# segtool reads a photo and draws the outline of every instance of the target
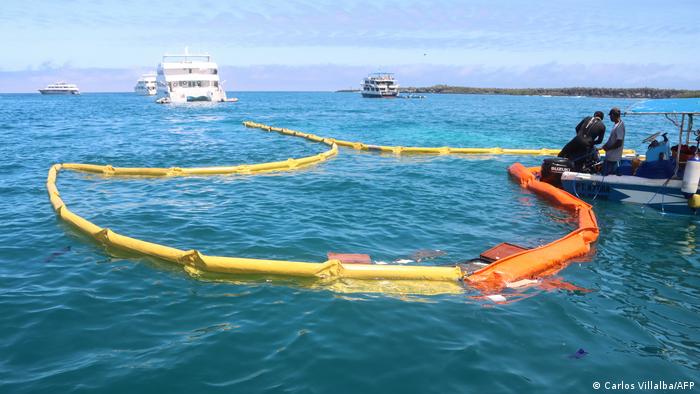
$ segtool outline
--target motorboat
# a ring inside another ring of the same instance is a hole
[[[374,98],[393,98],[398,96],[399,92],[399,87],[392,73],[374,73],[369,75],[363,80],[361,92],[363,97]]]
[[[38,91],[43,95],[79,95],[80,93],[78,88],[75,84],[71,84],[64,82],[55,82],[57,83],[50,84],[46,87]]]
[[[139,95],[145,96],[149,96],[156,95],[157,91],[156,73],[148,73],[142,75],[137,81],[136,85],[134,87],[134,92]]]
[[[180,103],[204,101],[209,102],[223,102],[227,101],[226,95],[219,77],[219,70],[217,64],[212,61],[212,57],[208,54],[190,54],[186,47],[183,54],[165,54],[158,68],[156,77],[158,102],[165,103]]]
[[[623,157],[616,174],[604,176],[600,174],[572,171],[573,167],[564,158],[546,159],[541,168],[541,179],[559,186],[568,192],[579,197],[592,200],[599,199],[646,205],[663,212],[700,215],[700,195],[698,191],[700,180],[700,129],[695,128],[694,121],[700,114],[700,99],[666,99],[662,100],[649,100],[638,104],[623,112],[621,116],[661,116],[670,121],[678,130],[677,145],[670,147],[671,142],[664,136],[662,143],[656,140],[661,133],[656,133],[643,140],[650,144],[645,156]]]

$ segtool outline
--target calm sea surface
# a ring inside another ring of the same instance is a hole
[[[143,259],[112,256],[56,219],[44,190],[47,171],[53,163],[72,162],[150,167],[235,165],[300,157],[321,152],[327,147],[304,140],[243,127],[241,121],[249,120],[370,144],[531,148],[560,147],[570,139],[577,121],[596,110],[630,106],[630,100],[462,95],[432,95],[424,100],[372,100],[345,93],[237,93],[238,104],[162,106],[132,94],[86,94],[76,97],[0,94],[0,393],[131,392],[300,392],[304,393],[465,392],[590,392],[594,382],[636,384],[640,380],[689,381],[700,385],[700,270],[698,218],[666,215],[635,205],[593,202],[601,230],[595,253],[568,266],[557,277],[591,292],[527,290],[521,301],[501,306],[476,299],[474,290],[438,296],[339,292],[300,281],[267,281],[263,278],[193,278],[177,266]],[[503,240],[531,247],[554,240],[574,228],[567,215],[524,191],[507,177],[506,167],[516,161],[535,166],[541,157],[387,156],[342,149],[336,158],[304,171],[257,176],[228,176],[161,179],[117,179],[63,171],[57,184],[70,209],[97,224],[131,236],[184,249],[197,248],[206,254],[318,262],[329,252],[369,253],[375,261],[394,262],[424,248],[447,253],[421,264],[452,264],[474,257]],[[673,129],[663,120],[629,118],[626,148],[642,149],[641,139],[652,132]],[[588,354],[571,357],[581,348]]]

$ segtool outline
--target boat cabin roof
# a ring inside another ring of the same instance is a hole
[[[393,80],[394,78],[394,73],[378,72],[376,73],[370,73],[367,78],[368,79],[389,79]]]
[[[58,82],[54,83],[47,85],[47,88],[65,88],[78,87],[76,86],[78,85],[69,83],[63,82]]]

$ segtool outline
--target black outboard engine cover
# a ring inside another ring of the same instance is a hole
[[[574,162],[566,158],[557,157],[555,158],[549,158],[544,160],[541,169],[541,181],[557,186],[561,186],[561,177],[564,172],[570,171],[574,171]]]

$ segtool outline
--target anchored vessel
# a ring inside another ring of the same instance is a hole
[[[164,55],[157,72],[157,93],[159,97],[158,103],[179,103],[199,101],[221,102],[226,101],[226,95],[219,78],[218,65],[212,61],[211,55],[205,54],[190,54],[186,48],[184,54]]]
[[[559,184],[567,191],[580,197],[643,204],[664,212],[698,215],[700,211],[700,195],[698,191],[700,179],[700,153],[697,148],[700,141],[700,129],[694,129],[694,119],[700,115],[700,99],[676,99],[672,100],[651,100],[640,104],[624,112],[623,116],[663,116],[678,128],[678,136],[673,147],[665,136],[661,143],[655,140],[662,133],[655,133],[642,142],[650,142],[644,161],[637,157],[623,157],[617,175],[604,175],[572,171],[573,166],[564,159],[547,159],[542,166],[542,179],[551,183]]]
[[[46,95],[50,94],[69,95],[79,95],[80,93],[78,88],[75,84],[71,84],[64,82],[59,82],[50,84],[45,88],[39,90],[40,93]]]
[[[156,73],[148,73],[143,75],[138,79],[134,88],[134,92],[139,95],[148,96],[156,95],[157,89],[156,77]]]
[[[399,87],[392,73],[374,73],[369,75],[364,79],[361,92],[363,97],[376,98],[393,98],[397,96],[399,92]]]

